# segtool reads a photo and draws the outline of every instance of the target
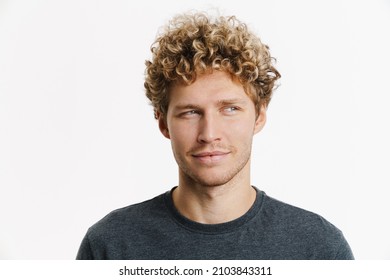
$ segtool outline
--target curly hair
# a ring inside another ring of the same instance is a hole
[[[166,116],[169,104],[169,87],[176,83],[183,83],[189,85],[195,81],[197,76],[208,71],[217,70],[225,71],[238,79],[243,86],[245,91],[255,104],[258,114],[262,105],[268,106],[275,85],[275,81],[281,77],[279,73],[273,66],[273,59],[270,54],[268,46],[262,43],[259,38],[249,31],[246,25],[238,20],[235,16],[225,17],[221,16],[213,20],[204,13],[178,15],[173,18],[165,28],[164,32],[158,36],[151,48],[152,56],[152,61],[146,61],[146,74],[144,86],[146,90],[146,94],[154,108],[155,115],[157,119],[157,112],[161,113]]]

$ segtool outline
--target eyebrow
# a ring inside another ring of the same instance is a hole
[[[246,103],[245,100],[237,98],[232,98],[234,99],[226,99],[218,100],[217,103],[218,105],[222,106],[236,104],[244,104]]]
[[[223,106],[235,104],[242,104],[242,105],[246,103],[245,100],[236,98],[232,99],[222,99],[217,101],[216,104],[219,106]],[[175,110],[194,109],[201,109],[201,106],[189,103],[187,104],[179,104],[175,106],[174,107]]]
[[[173,109],[177,110],[192,109],[200,109],[200,106],[192,104],[179,104],[173,107],[175,108]]]

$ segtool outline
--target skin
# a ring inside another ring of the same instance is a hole
[[[245,214],[254,203],[256,193],[250,183],[250,161],[253,136],[263,128],[266,120],[266,109],[262,107],[256,119],[255,105],[250,97],[246,94],[242,85],[239,81],[224,72],[215,70],[211,73],[199,75],[194,83],[190,85],[175,84],[171,88],[169,94],[170,100],[168,110],[165,117],[161,114],[157,114],[160,131],[166,138],[170,139],[173,152],[179,168],[179,183],[172,196],[175,206],[182,215],[196,222],[208,224],[215,224],[231,221]]]

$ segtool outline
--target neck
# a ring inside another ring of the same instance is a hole
[[[179,181],[179,185],[174,191],[172,195],[174,204],[180,213],[187,218],[196,222],[207,224],[215,224],[228,222],[240,217],[246,213],[252,206],[256,198],[256,192],[250,183],[249,174],[249,166],[248,166],[227,183],[217,186],[206,186],[195,182],[180,171]]]

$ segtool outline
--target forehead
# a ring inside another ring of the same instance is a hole
[[[169,106],[184,105],[187,103],[193,104],[204,105],[216,102],[220,102],[222,100],[239,100],[242,102],[250,102],[251,100],[245,92],[243,85],[238,80],[231,77],[228,73],[220,71],[213,71],[212,73],[202,74],[197,77],[196,81],[189,85],[176,84],[171,87],[169,94]]]

